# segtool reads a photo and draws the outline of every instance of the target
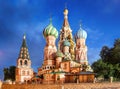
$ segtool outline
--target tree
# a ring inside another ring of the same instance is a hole
[[[103,46],[100,52],[100,56],[103,61],[111,64],[115,64],[120,63],[120,39],[116,39],[112,48],[106,47],[108,46]]]
[[[95,73],[97,73],[97,76],[103,76],[103,78],[105,74],[106,75],[107,73],[106,68],[106,64],[100,59],[98,60],[92,64],[92,67]]]
[[[5,68],[3,69],[4,75],[4,81],[9,79],[13,81],[15,80],[15,71],[16,67],[14,66],[10,66],[9,68]]]
[[[95,73],[97,73],[97,77],[100,76],[105,77],[103,78],[107,79],[112,76],[114,76],[115,72],[114,70],[114,66],[111,64],[109,64],[102,61],[104,60],[100,59],[98,60],[92,64],[92,67]]]
[[[120,38],[116,39],[114,43],[114,47],[118,47],[116,46],[120,47]]]
[[[4,68],[3,72],[4,70],[4,80],[10,79],[9,78],[9,69],[8,68]]]
[[[114,77],[118,79],[120,79],[120,65],[119,64],[115,64],[117,65],[114,65]]]
[[[120,39],[116,39],[114,43],[113,52],[113,61],[112,59],[113,63],[114,64],[119,63],[120,65]]]
[[[104,46],[103,46],[101,51],[100,52],[100,57],[104,60],[105,60],[107,55],[108,55],[110,49],[108,48],[110,47]]]
[[[11,80],[14,81],[15,79],[15,71],[16,67],[14,66],[10,66],[9,68]]]
[[[117,79],[120,79],[120,39],[116,39],[113,45],[114,46],[110,48],[107,46],[103,46],[100,52],[100,57],[102,58],[98,60],[92,64],[92,69],[93,67],[94,72],[98,74],[97,76],[102,76],[106,79],[112,76],[113,77]]]

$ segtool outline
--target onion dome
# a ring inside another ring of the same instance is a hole
[[[56,53],[56,57],[63,57],[63,54],[59,49]]]
[[[80,39],[81,38],[86,39],[87,37],[87,32],[83,29],[82,28],[80,24],[80,28],[76,34],[76,38]]]
[[[66,39],[63,43],[63,46],[70,46],[70,42],[67,40]]]
[[[58,32],[56,28],[52,25],[52,21],[50,19],[50,22],[48,26],[44,29],[43,33],[44,37],[46,37],[50,35],[54,36],[56,39],[58,36]]]

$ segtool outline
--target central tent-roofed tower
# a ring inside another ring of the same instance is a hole
[[[69,24],[68,19],[68,9],[65,9],[63,13],[64,15],[64,19],[62,28],[60,32],[60,39],[58,44],[58,48],[62,53],[64,51],[63,44],[65,40],[68,40],[69,44],[70,42],[69,52],[71,56],[71,58],[73,61],[75,57],[74,56],[74,43],[72,33],[72,31]]]

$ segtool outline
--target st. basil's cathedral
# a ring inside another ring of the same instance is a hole
[[[70,27],[68,20],[68,9],[65,9],[63,13],[64,15],[64,19],[62,27],[59,35],[57,30],[53,25],[51,20],[50,19],[49,25],[45,27],[44,31],[43,29],[43,34],[46,41],[46,44],[44,48],[44,60],[41,67],[38,68],[38,72],[37,75],[34,75],[33,69],[31,67],[31,61],[29,55],[28,49],[26,43],[26,37],[24,34],[22,46],[21,47],[19,56],[17,61],[16,76],[16,82],[34,81],[38,81],[43,84],[47,84],[61,83],[66,83],[85,82],[93,82],[95,75],[88,62],[87,55],[87,48],[86,44],[87,32],[83,29],[81,25],[80,24],[80,28],[76,33],[73,39],[72,30]],[[58,37],[59,36],[58,49],[57,47],[55,43],[56,43],[56,40]],[[75,40],[75,41],[73,40],[74,38]]]

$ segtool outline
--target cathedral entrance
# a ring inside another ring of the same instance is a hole
[[[77,83],[77,81],[79,78],[79,76],[74,74],[69,74],[65,75],[65,83]]]
[[[65,75],[65,83],[84,83],[93,82],[94,80],[95,74],[90,72],[81,72],[77,74],[70,73]]]

